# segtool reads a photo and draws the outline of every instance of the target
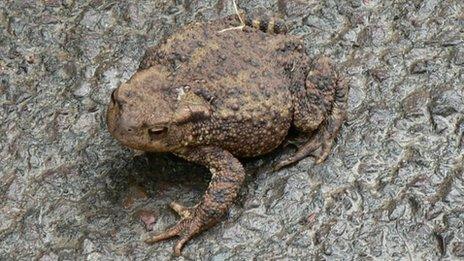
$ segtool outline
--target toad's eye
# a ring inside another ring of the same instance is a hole
[[[167,127],[153,127],[149,129],[148,128],[148,133],[151,138],[154,139],[158,138],[167,131]]]

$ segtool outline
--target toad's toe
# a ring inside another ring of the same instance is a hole
[[[186,242],[187,242],[193,237],[199,233],[204,225],[200,219],[194,217],[192,218],[184,218],[180,220],[177,224],[163,232],[157,235],[152,236],[144,241],[150,244],[158,242],[169,239],[174,237],[179,236],[180,238],[175,245],[173,250],[176,256],[181,256],[181,251]]]

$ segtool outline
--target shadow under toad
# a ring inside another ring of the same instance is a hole
[[[146,153],[128,160],[123,168],[116,169],[114,175],[110,176],[114,191],[110,193],[117,197],[112,199],[119,201],[124,201],[124,198],[127,193],[135,193],[130,189],[135,186],[146,192],[147,197],[156,201],[155,205],[162,204],[169,204],[172,200],[195,204],[200,201],[209,184],[211,177],[210,171],[205,167],[185,160],[172,154],[166,153]],[[272,175],[272,164],[284,154],[288,154],[292,149],[287,146],[281,147],[272,152],[262,156],[250,158],[240,158],[240,161],[244,166],[247,176],[242,187],[255,180],[258,175]],[[238,204],[241,201],[239,195]]]

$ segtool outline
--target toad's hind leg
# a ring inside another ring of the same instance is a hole
[[[296,162],[304,158],[321,147],[321,152],[316,161],[317,164],[323,162],[330,153],[334,141],[346,117],[346,113],[348,89],[348,84],[342,79],[339,76],[330,63],[329,58],[323,57],[315,62],[306,80],[306,88],[297,88],[292,91],[294,98],[294,125],[300,131],[308,134],[312,134],[311,138],[297,150],[295,154],[278,162],[275,168],[277,170],[285,166]]]
[[[186,159],[208,167],[212,174],[212,178],[208,188],[202,201],[194,207],[190,208],[185,207],[177,203],[171,203],[171,207],[181,216],[181,220],[175,225],[162,233],[145,240],[148,244],[179,236],[180,238],[174,247],[174,251],[175,255],[180,256],[182,248],[188,240],[220,221],[231,205],[236,197],[242,183],[245,177],[245,172],[240,162],[230,153],[220,148],[214,147],[199,147],[177,154]]]

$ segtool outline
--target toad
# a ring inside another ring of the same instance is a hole
[[[290,128],[294,128],[308,139],[294,154],[276,163],[276,170],[298,161],[319,150],[315,163],[321,163],[329,155],[336,136],[345,119],[347,100],[348,86],[328,59],[324,57],[312,60],[304,50],[302,39],[285,33],[285,24],[278,20],[264,20],[242,19],[236,15],[205,23],[193,23],[178,31],[147,51],[138,71],[126,82],[113,91],[107,112],[107,123],[110,133],[125,146],[148,152],[170,152],[192,162],[206,166],[213,175],[202,201],[193,207],[186,207],[174,201],[170,206],[182,217],[177,224],[161,233],[150,237],[145,241],[151,243],[175,237],[180,237],[174,247],[174,253],[179,256],[183,247],[191,238],[220,221],[234,201],[246,175],[243,166],[237,158],[259,156],[272,151],[284,141]],[[236,28],[241,20],[244,26]]]

